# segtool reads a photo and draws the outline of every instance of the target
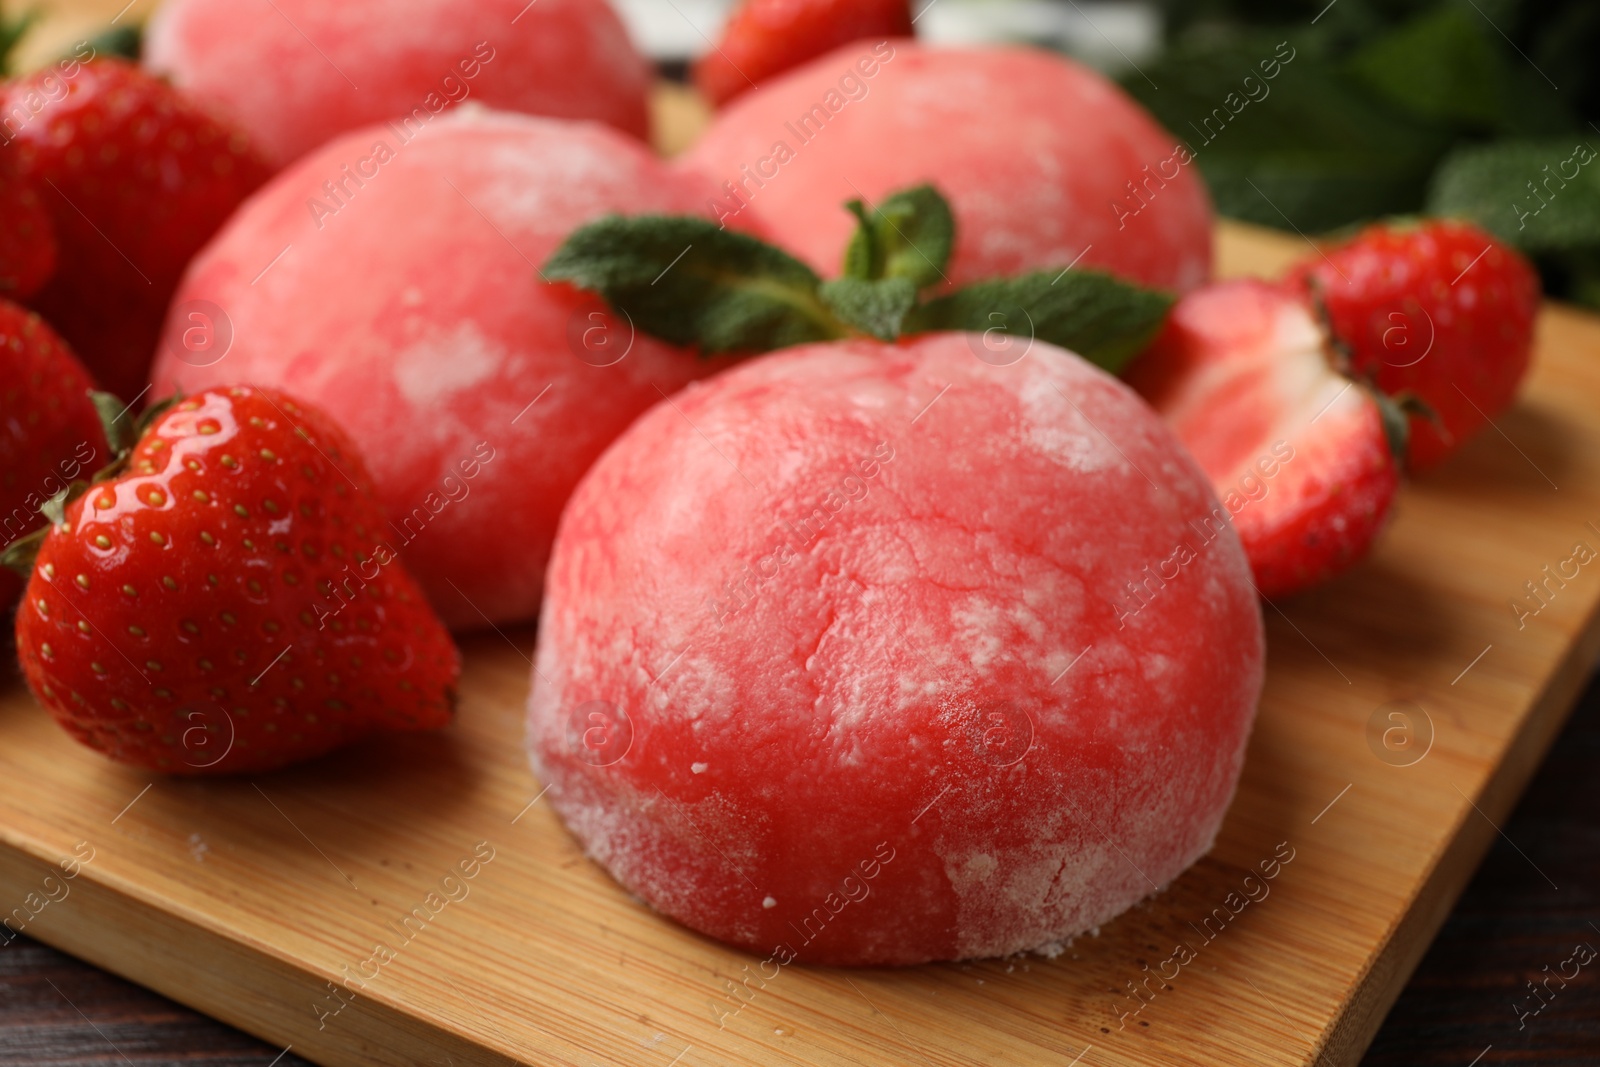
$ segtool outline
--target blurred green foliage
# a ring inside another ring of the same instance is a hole
[[[1222,214],[1306,233],[1328,231],[1384,215],[1428,213],[1466,217],[1534,256],[1551,294],[1600,306],[1600,2],[1592,0],[1271,0],[1158,0],[1168,23],[1168,45],[1158,59],[1123,77],[1123,85],[1190,147]],[[1293,59],[1275,68],[1262,62],[1292,52]]]

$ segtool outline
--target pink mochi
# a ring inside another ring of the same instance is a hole
[[[612,213],[694,213],[705,206],[701,184],[670,172],[638,143],[605,127],[468,108],[442,118],[407,142],[382,125],[341,137],[287,169],[243,206],[192,265],[176,295],[155,369],[156,394],[243,382],[281,388],[329,412],[359,443],[391,520],[389,539],[448,624],[473,626],[530,618],[538,611],[543,572],[562,506],[588,465],[641,411],[718,365],[637,332],[588,294],[542,281],[536,269],[578,225]]]
[[[648,133],[647,96],[653,76],[648,62],[634,49],[619,18],[604,0],[400,0],[167,0],[152,19],[146,37],[145,65],[252,134],[258,146],[281,166],[341,133],[379,121],[406,119],[420,127],[444,110],[468,99],[497,108],[550,116],[602,121],[643,139]]]
[[[1104,77],[1063,57],[1024,47],[944,49],[898,40],[856,42],[747,92],[723,110],[679,165],[706,175],[719,187],[712,209],[732,228],[754,225],[824,274],[835,275],[854,220],[840,205],[857,197],[874,204],[894,191],[932,181],[952,203],[958,229],[954,258],[944,272],[952,284],[1073,264],[1101,269],[1150,286],[1186,292],[1207,280],[1211,268],[1213,220],[1209,197],[1187,150],[1134,101]]]
[[[1203,474],[1155,414],[1123,384],[1072,354],[1040,342],[1011,367],[980,362],[981,337],[942,333],[891,346],[863,340],[807,346],[752,360],[654,407],[612,445],[584,478],[563,517],[549,572],[529,714],[531,764],[572,834],[627,888],[684,925],[755,952],[769,962],[869,965],[985,957],[1050,946],[1114,917],[1209,850],[1235,788],[1263,677],[1263,630],[1247,561]]]

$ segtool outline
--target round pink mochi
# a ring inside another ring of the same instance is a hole
[[[537,611],[546,561],[562,506],[588,465],[641,411],[718,365],[632,330],[591,296],[542,281],[536,269],[578,225],[612,213],[691,213],[704,208],[702,187],[668,171],[642,145],[606,127],[467,108],[440,120],[406,143],[381,126],[343,136],[289,168],[248,201],[193,263],[175,297],[154,372],[157,395],[243,382],[282,388],[333,415],[361,447],[391,521],[389,540],[449,625],[464,626],[529,618]]]
[[[722,111],[679,165],[708,176],[719,188],[711,208],[733,228],[754,225],[821,272],[834,275],[855,221],[840,205],[853,198],[875,203],[894,191],[930,181],[951,201],[957,224],[956,252],[945,273],[953,284],[1075,264],[1100,269],[1149,285],[1185,292],[1208,279],[1212,263],[1210,199],[1186,149],[1133,100],[1100,74],[1057,55],[1021,47],[944,49],[898,40],[850,44],[744,94]]]
[[[1210,847],[1234,790],[1263,677],[1263,631],[1246,559],[1204,476],[1152,411],[1118,380],[1043,342],[1007,368],[980,363],[981,338],[943,333],[892,346],[865,341],[806,346],[746,363],[653,408],[612,445],[581,482],[564,515],[549,573],[528,722],[532,766],[573,834],[624,886],[681,923],[764,956],[761,976],[787,963],[894,964],[998,955],[1048,946],[1109,919],[1172,879]]]
[[[602,121],[641,138],[648,134],[647,96],[652,76],[648,62],[634,49],[619,18],[604,0],[337,0],[167,0],[152,18],[146,36],[145,65],[247,130],[268,156],[281,166],[343,132],[380,121],[404,120],[416,129],[463,100],[531,114]]]

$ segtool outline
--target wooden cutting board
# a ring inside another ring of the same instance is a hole
[[[1600,545],[1600,319],[1551,306],[1541,318],[1538,361],[1520,404],[1442,470],[1407,488],[1376,556],[1335,586],[1268,609],[1268,682],[1239,793],[1214,852],[1163,893],[1057,955],[880,972],[791,967],[740,997],[726,991],[758,962],[653,915],[584,858],[543,801],[522,755],[521,720],[533,631],[470,637],[460,721],[446,734],[383,739],[301,769],[248,781],[159,780],[113,765],[66,739],[14,681],[0,681],[0,914],[31,935],[331,1067],[380,1064],[897,1065],[1355,1064],[1560,725],[1600,648],[1600,567],[1575,563],[1575,544]],[[1306,249],[1299,240],[1228,224],[1219,231],[1222,274],[1273,273]],[[38,59],[121,9],[123,0],[77,0],[34,41]],[[694,124],[682,98],[663,98],[668,139],[680,143]],[[1520,618],[1513,605],[1550,567],[1557,577]],[[1275,878],[1245,882],[1266,861]]]
[[[1267,687],[1239,794],[1214,852],[1165,892],[1055,957],[857,972],[789,966],[746,1001],[725,992],[756,960],[674,926],[631,898],[584,858],[543,801],[522,755],[521,726],[532,631],[470,637],[460,723],[444,734],[384,739],[299,769],[250,781],[161,780],[114,765],[70,741],[13,681],[0,694],[0,910],[31,935],[327,1065],[500,1063],[673,1065],[750,1064],[1354,1064],[1557,730],[1600,646],[1600,566],[1584,566],[1521,621],[1511,605],[1547,565],[1571,573],[1575,543],[1600,543],[1600,320],[1552,306],[1541,317],[1538,363],[1520,404],[1440,472],[1407,488],[1376,556],[1336,585],[1266,611],[1270,645]],[[1302,249],[1295,240],[1227,225],[1221,232],[1225,273],[1273,269]],[[470,871],[440,908],[440,880],[465,861]],[[1270,882],[1244,881],[1261,863],[1293,853]],[[378,970],[356,996],[328,982]],[[436,912],[402,924],[432,893]],[[377,941],[395,950],[370,964]]]

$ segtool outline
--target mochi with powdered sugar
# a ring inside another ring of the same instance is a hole
[[[641,138],[647,136],[651,67],[632,45],[623,24],[606,0],[324,0],[166,0],[152,18],[146,34],[145,65],[208,107],[237,123],[280,167],[346,131],[384,120],[420,128],[463,101],[547,116],[601,121]]]
[[[839,204],[856,198],[874,204],[896,191],[930,181],[949,199],[958,226],[954,255],[943,273],[952,285],[1035,270],[1094,267],[1149,286],[1186,291],[1208,280],[1212,254],[1212,206],[1189,149],[1116,85],[1093,70],[1053,53],[1022,47],[948,48],[899,39],[849,44],[750,90],[723,109],[679,165],[709,178],[718,188],[712,207],[730,228],[755,228],[826,275],[834,272],[854,226]]]
[[[192,264],[175,297],[154,372],[157,396],[243,381],[285,390],[336,417],[367,457],[391,528],[348,550],[376,558],[385,540],[452,627],[531,618],[538,608],[544,567],[562,505],[590,463],[641,411],[718,365],[635,331],[591,296],[542,280],[537,269],[579,225],[613,213],[693,213],[705,204],[696,180],[671,173],[641,145],[605,127],[467,108],[438,120],[407,141],[380,125],[340,137],[281,173],[238,212]],[[370,581],[372,564],[352,562],[350,582]]]
[[[1045,949],[1106,921],[1172,879],[1210,848],[1236,784],[1263,677],[1263,629],[1246,559],[1203,474],[1156,415],[1124,385],[1074,355],[1040,341],[1012,366],[991,366],[976,335],[934,334],[891,345],[859,340],[805,346],[752,360],[657,405],[619,438],[586,475],[564,513],[549,571],[528,720],[532,766],[573,835],[627,888],[682,924],[781,963],[907,964]]]

